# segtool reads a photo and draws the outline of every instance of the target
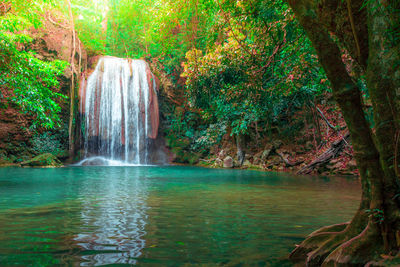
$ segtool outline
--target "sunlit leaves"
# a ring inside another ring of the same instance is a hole
[[[231,128],[233,134],[250,132],[250,126],[257,122],[275,123],[283,118],[287,119],[294,111],[308,101],[328,89],[327,85],[320,82],[326,78],[318,63],[311,45],[304,33],[297,25],[291,12],[284,1],[254,1],[220,1],[220,8],[215,23],[220,26],[221,38],[206,50],[191,49],[187,52],[183,75],[186,79],[188,100],[192,107],[198,108],[211,115],[215,121],[225,121]]]
[[[63,73],[67,63],[61,61],[45,62],[36,58],[34,53],[24,48],[33,40],[29,35],[18,33],[32,26],[31,20],[24,16],[20,16],[10,13],[0,18],[0,86],[10,91],[5,100],[19,107],[23,113],[33,116],[32,125],[33,129],[38,126],[49,129],[59,126],[60,122],[59,114],[61,110],[57,100],[66,96],[56,92],[59,85],[57,77]]]

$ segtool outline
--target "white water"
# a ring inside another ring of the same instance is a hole
[[[147,64],[144,60],[132,60],[110,57],[101,58],[94,71],[88,78],[86,89],[83,93],[81,104],[81,110],[84,110],[84,121],[85,125],[84,134],[84,142],[85,158],[81,163],[89,163],[91,159],[95,161],[101,158],[108,165],[147,165],[149,153],[148,149],[149,143],[148,139],[150,118],[149,109],[149,83],[146,72]],[[152,78],[154,94],[155,92],[155,82]]]

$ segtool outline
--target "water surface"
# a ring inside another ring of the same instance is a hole
[[[287,175],[252,171],[207,169],[186,167],[71,167],[55,169],[0,168],[0,266],[50,266],[59,265],[82,266],[96,266],[112,264],[116,266],[132,265],[145,266],[291,266],[285,257],[307,235],[321,226],[350,220],[358,205],[360,190],[357,180],[342,178],[295,177]]]

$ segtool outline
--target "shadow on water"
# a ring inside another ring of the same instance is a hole
[[[291,266],[286,257],[291,249],[312,231],[321,226],[349,220],[357,208],[360,194],[358,180],[339,178],[300,177],[253,171],[227,170],[214,170],[186,167],[98,167],[71,167],[56,169],[24,169],[14,168],[0,169],[0,266],[31,265],[51,266],[55,265],[96,266],[109,264],[147,266]]]

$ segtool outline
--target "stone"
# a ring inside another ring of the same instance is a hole
[[[261,156],[261,160],[264,161],[267,159],[268,159],[269,156],[271,152],[271,149],[267,149],[263,151]]]
[[[52,154],[48,153],[47,153],[36,156],[32,159],[25,161],[21,163],[21,166],[26,167],[59,167],[63,166],[61,162],[57,159],[57,157]]]
[[[253,160],[253,164],[256,165],[260,164],[261,162],[260,158],[258,157],[254,157]]]
[[[233,168],[234,164],[233,163],[233,158],[229,156],[228,156],[224,158],[223,163],[223,167],[226,168]]]

